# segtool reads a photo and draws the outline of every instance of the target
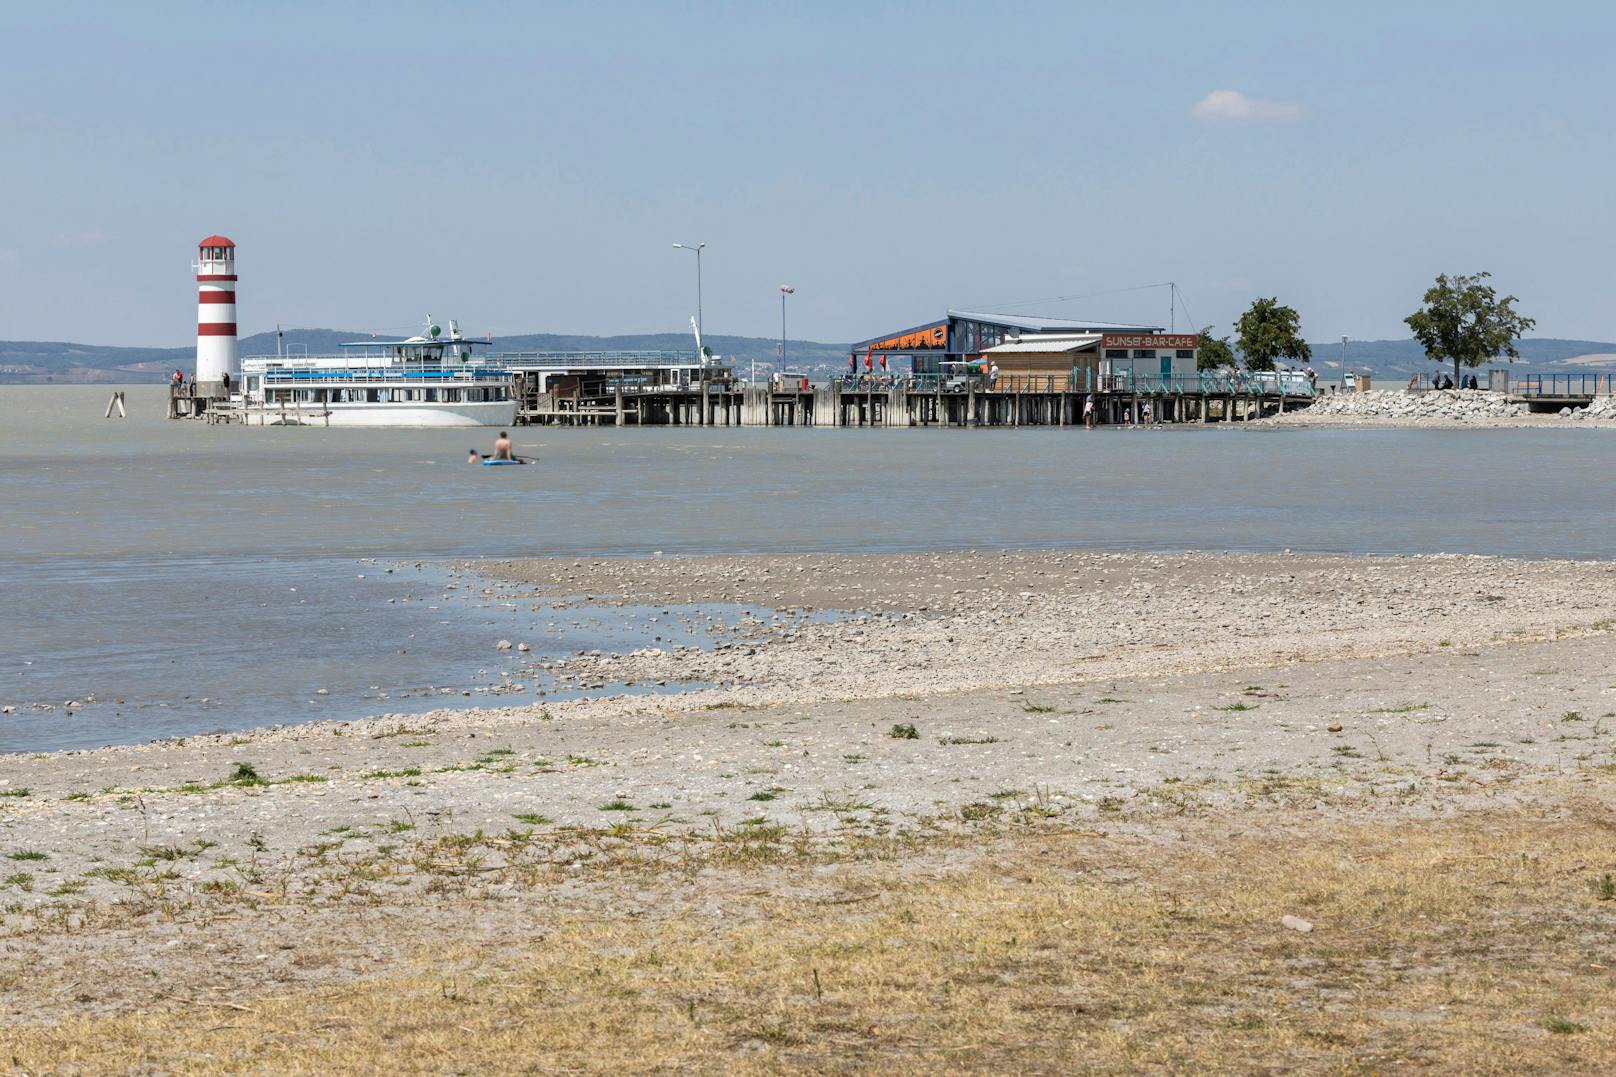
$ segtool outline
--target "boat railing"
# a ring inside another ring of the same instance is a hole
[[[404,362],[373,366],[356,364],[338,367],[296,364],[267,366],[260,370],[248,368],[247,376],[262,377],[266,385],[302,384],[315,382],[330,383],[440,381],[486,381],[507,382],[513,377],[509,371],[484,365],[447,365]]]

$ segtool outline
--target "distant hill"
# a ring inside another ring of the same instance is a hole
[[[1522,357],[1512,364],[1503,359],[1485,365],[1509,366],[1516,372],[1594,370],[1616,363],[1616,343],[1555,338],[1526,338],[1516,345]],[[1349,340],[1346,349],[1346,367],[1384,379],[1406,380],[1413,373],[1429,373],[1437,365],[1426,357],[1423,348],[1414,339],[1365,341]],[[1341,367],[1342,345],[1337,341],[1309,342],[1313,352],[1313,367],[1338,373]]]
[[[62,342],[0,341],[0,383],[103,383],[162,382],[175,367],[189,371],[194,362],[194,348],[144,348],[97,346]],[[661,350],[686,351],[695,346],[688,332],[613,336],[554,334],[523,334],[494,338],[492,351]],[[1616,342],[1529,337],[1518,345],[1523,358],[1513,366],[1519,372],[1609,371],[1616,363]],[[1405,380],[1413,373],[1428,373],[1434,366],[1413,339],[1347,342],[1346,367],[1383,379]],[[787,343],[787,366],[816,378],[845,369],[849,345],[793,340]],[[748,370],[752,361],[773,364],[778,350],[778,340],[714,334],[706,339],[717,355],[740,371]],[[292,352],[331,353],[343,342],[370,339],[370,333],[321,329],[286,330],[282,346]],[[1322,372],[1340,373],[1342,348],[1338,340],[1312,343],[1314,367]],[[277,345],[274,333],[259,333],[241,339],[242,355],[274,354]]]
[[[174,368],[190,370],[194,363],[194,348],[128,348],[57,342],[0,341],[0,383],[98,383],[163,382]],[[658,350],[693,351],[694,341],[689,333],[608,336],[529,334],[495,337],[490,351]],[[716,355],[743,371],[754,361],[772,363],[778,354],[778,340],[713,334],[705,339]],[[844,367],[849,346],[788,339],[787,366],[814,376]],[[370,333],[321,329],[285,330],[281,345],[287,351],[317,354],[336,352],[341,343],[371,339]],[[240,347],[242,356],[275,354],[275,333],[260,333],[241,338]]]

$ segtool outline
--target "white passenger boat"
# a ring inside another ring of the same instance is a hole
[[[513,425],[517,409],[512,373],[479,363],[471,350],[482,343],[464,339],[453,321],[448,335],[430,321],[426,334],[402,340],[343,343],[339,356],[283,355],[243,358],[240,394],[232,404],[241,421],[251,425],[299,425],[329,427],[496,427]]]

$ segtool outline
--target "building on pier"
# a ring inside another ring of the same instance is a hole
[[[985,349],[980,355],[984,363],[999,368],[994,388],[1005,391],[1026,390],[1057,392],[1107,391],[1143,383],[1176,387],[1197,376],[1197,335],[1150,332],[1060,334],[1051,332],[1009,336],[1004,343]]]
[[[961,364],[982,358],[986,351],[1012,340],[1023,341],[1040,336],[1109,335],[1135,336],[1160,333],[1163,327],[1080,319],[948,310],[943,319],[865,340],[850,347],[849,370],[911,372],[921,378],[942,376],[952,364]]]
[[[701,382],[705,373],[710,381],[719,370],[709,358],[705,364],[697,353],[676,351],[614,351],[528,352],[512,351],[489,356],[491,362],[525,378],[536,392],[581,392],[588,394],[619,384],[637,389],[686,386]]]
[[[570,422],[609,413],[621,423],[625,396],[631,401],[630,409],[639,412],[647,409],[671,416],[680,413],[671,398],[723,389],[733,380],[731,368],[698,351],[623,351],[507,352],[487,357],[490,364],[514,375],[519,422],[549,421],[559,416]],[[699,411],[699,405],[691,403],[688,408]]]

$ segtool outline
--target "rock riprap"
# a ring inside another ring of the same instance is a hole
[[[1566,417],[1578,421],[1593,421],[1616,422],[1616,396],[1601,396],[1595,398],[1588,407],[1570,410]]]
[[[1307,408],[1289,417],[1297,421],[1326,418],[1335,421],[1350,421],[1358,419],[1433,420],[1462,422],[1514,418],[1526,413],[1524,405],[1510,402],[1505,395],[1482,390],[1450,390],[1415,392],[1399,389],[1344,393],[1324,396]]]

